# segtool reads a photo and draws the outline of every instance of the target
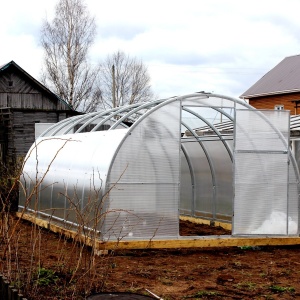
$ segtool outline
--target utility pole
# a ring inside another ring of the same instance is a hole
[[[115,67],[116,66],[112,65],[112,92],[113,108],[117,107],[116,106],[116,96],[115,89],[116,91],[115,75]]]

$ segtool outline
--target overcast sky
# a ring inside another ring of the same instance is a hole
[[[233,97],[238,97],[285,57],[300,54],[300,0],[253,0],[249,1],[233,0],[155,0],[148,1],[138,0],[86,0],[89,11],[95,16],[98,28],[96,41],[90,52],[91,59],[95,63],[116,51],[121,50],[130,55],[141,59],[148,68],[154,93],[161,98],[187,94],[203,90]],[[40,29],[43,18],[52,19],[56,0],[10,0],[1,2],[0,33],[0,65],[13,60],[39,81],[43,60],[43,52],[39,42]]]

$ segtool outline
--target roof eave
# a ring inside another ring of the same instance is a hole
[[[68,102],[64,100],[54,93],[44,85],[37,80],[33,77],[27,72],[12,60],[8,63],[1,66],[0,67],[0,72],[3,71],[12,65],[15,67],[24,74],[33,82],[43,90],[47,92],[49,94],[55,99],[60,102],[61,102],[68,107],[73,111],[76,111]]]
[[[293,90],[288,90],[278,91],[262,93],[258,94],[242,95],[238,98],[244,99],[247,99],[261,97],[276,95],[286,94],[300,92],[300,89],[291,89]]]

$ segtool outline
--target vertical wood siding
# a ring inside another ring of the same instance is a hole
[[[0,107],[8,107],[26,109],[60,110],[71,110],[69,106],[63,101],[50,92],[45,88],[33,81],[25,74],[13,67],[12,67],[0,73]]]

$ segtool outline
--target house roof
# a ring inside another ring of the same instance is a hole
[[[300,55],[285,57],[283,60],[267,73],[246,91],[239,98],[246,98],[246,99],[263,96],[279,94],[291,93],[296,92],[300,92]]]
[[[66,101],[62,99],[57,95],[50,90],[38,81],[28,73],[12,60],[10,62],[0,66],[0,74],[10,67],[13,67],[17,69],[27,77],[31,82],[37,86],[46,93],[50,95],[53,98],[59,101],[65,105],[66,107],[66,109],[74,111],[74,110]]]

